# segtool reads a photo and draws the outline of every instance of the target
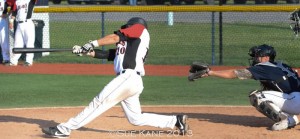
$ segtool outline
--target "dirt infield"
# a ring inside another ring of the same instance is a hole
[[[184,113],[189,116],[188,122],[190,126],[190,132],[183,138],[208,139],[295,139],[300,137],[300,126],[289,130],[281,131],[270,131],[267,127],[271,126],[272,122],[256,111],[251,107],[224,107],[202,106],[157,106],[153,107],[149,106],[145,106],[142,108],[144,112],[153,112],[163,114],[173,114]],[[1,138],[6,139],[32,139],[47,138],[40,130],[41,127],[52,126],[56,125],[61,122],[64,122],[82,110],[84,107],[79,107],[75,108],[49,108],[27,109],[4,109],[0,110],[0,128]],[[83,139],[132,138],[182,138],[175,129],[162,129],[144,126],[134,126],[128,123],[121,108],[122,107],[114,107],[109,110],[84,127],[78,130],[72,132],[70,138],[77,139]]]
[[[70,138],[79,139],[129,138],[186,138],[209,139],[295,139],[300,137],[300,126],[288,130],[280,131],[270,131],[269,127],[274,123],[258,112],[252,107],[233,107],[211,106],[142,106],[144,112],[164,114],[187,114],[189,118],[188,122],[190,126],[190,130],[188,134],[184,136],[178,136],[177,130],[173,129],[162,129],[144,126],[134,126],[128,123],[121,108],[116,106],[106,112],[84,127],[75,131],[71,134]],[[40,127],[53,126],[66,121],[71,117],[81,111],[84,107],[71,107],[69,108],[55,108],[11,109],[0,109],[0,130],[1,138],[6,139],[31,139],[48,138],[42,134]],[[22,66],[14,67],[10,67],[0,66],[0,73],[52,74],[96,74],[115,75],[111,70],[113,69],[112,65],[73,64],[36,64],[32,67],[27,68]],[[147,75],[156,76],[186,76],[189,66],[160,66],[146,65]],[[243,68],[241,67],[211,67],[215,70],[226,68],[226,69],[235,68]],[[91,72],[87,73],[87,68]]]
[[[20,65],[16,67],[11,67],[0,65],[0,73],[19,73],[40,74],[62,74],[73,75],[77,74],[84,75],[115,75],[114,71],[113,70],[113,65],[109,64],[44,64],[40,63],[38,64],[34,64],[34,66],[32,67],[24,67]],[[146,65],[145,68],[147,77],[148,76],[187,76],[188,72],[189,66],[176,66],[156,65]],[[226,69],[239,68],[244,68],[242,67],[230,67],[212,66],[211,68],[214,70]]]

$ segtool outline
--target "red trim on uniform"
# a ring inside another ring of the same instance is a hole
[[[124,34],[126,36],[130,38],[138,38],[140,37],[142,33],[145,28],[143,25],[139,24],[135,24],[127,28],[123,29],[120,30],[120,32]]]
[[[16,0],[8,0],[6,1],[9,6],[13,6],[13,4],[14,4]]]
[[[8,5],[11,6],[11,11],[16,11],[17,7],[16,4],[16,0],[7,0]]]

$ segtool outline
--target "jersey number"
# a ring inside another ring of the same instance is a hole
[[[125,53],[126,49],[125,47],[118,47],[116,51],[116,55],[123,54]]]

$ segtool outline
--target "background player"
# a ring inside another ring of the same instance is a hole
[[[224,78],[254,79],[259,80],[262,86],[262,90],[257,90],[250,92],[249,99],[250,97],[250,103],[260,112],[272,120],[276,122],[271,128],[273,130],[282,130],[294,127],[299,123],[299,121],[296,115],[299,115],[300,111],[300,80],[298,74],[291,68],[287,65],[281,62],[275,62],[276,53],[275,49],[271,46],[264,44],[262,45],[253,47],[249,50],[249,54],[251,57],[250,61],[251,65],[250,67],[245,69],[217,71],[207,70],[204,73],[201,77],[214,76]],[[198,73],[191,70],[189,70],[195,72],[190,75],[191,76]]]
[[[85,109],[76,116],[69,119],[66,123],[62,123],[54,127],[45,128],[41,129],[44,133],[53,137],[68,137],[72,131],[81,127],[93,120],[104,112],[120,102],[122,107],[129,122],[134,125],[143,126],[152,126],[162,128],[172,128],[176,127],[179,128],[180,134],[184,134],[188,131],[187,119],[187,115],[170,115],[170,116],[147,113],[142,113],[139,97],[143,90],[143,82],[141,77],[145,75],[144,64],[149,48],[150,37],[147,28],[147,24],[145,20],[138,17],[134,17],[129,20],[126,25],[123,25],[120,30],[115,31],[114,34],[107,35],[103,38],[96,40],[86,44],[82,47],[78,46],[73,46],[73,53],[79,54],[84,53],[96,58],[114,60],[114,69],[117,75],[111,82],[106,85],[103,89],[90,103]],[[107,51],[94,50],[94,47],[110,44],[116,44],[116,49],[112,49]]]
[[[8,33],[9,32],[8,27],[8,2],[7,4],[6,0],[0,0],[0,10],[1,14],[0,23],[0,45],[1,47],[3,60],[3,64],[8,65],[9,65],[10,61],[10,49]]]
[[[13,30],[13,20],[16,20],[17,26],[15,33],[14,49],[15,48],[22,48],[25,46],[28,48],[34,48],[35,36],[35,26],[31,18],[36,0],[12,0],[12,14],[10,23],[9,28]],[[34,54],[32,53],[26,53],[26,57],[25,61],[24,66],[32,66],[33,62]],[[11,62],[10,65],[12,66],[16,66],[18,65],[18,61],[21,55],[22,54],[13,54],[11,58]]]

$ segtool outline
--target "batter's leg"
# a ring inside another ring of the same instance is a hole
[[[122,74],[113,79],[109,84],[105,86],[103,90],[97,95],[83,111],[76,116],[72,118],[69,119],[68,122],[59,124],[57,127],[62,133],[66,135],[70,135],[71,131],[72,130],[77,129],[85,125],[100,115],[107,110],[123,100],[133,95],[134,95],[135,92],[131,92],[130,88],[134,85],[135,77],[123,74]]]
[[[127,100],[122,101],[121,104],[124,111],[129,122],[134,125],[141,126],[150,126],[162,128],[169,128],[173,129],[174,128],[177,121],[176,116],[174,115],[166,116],[168,115],[162,115],[150,113],[142,113],[139,98],[139,96],[141,92],[140,92],[135,95],[126,99]]]

